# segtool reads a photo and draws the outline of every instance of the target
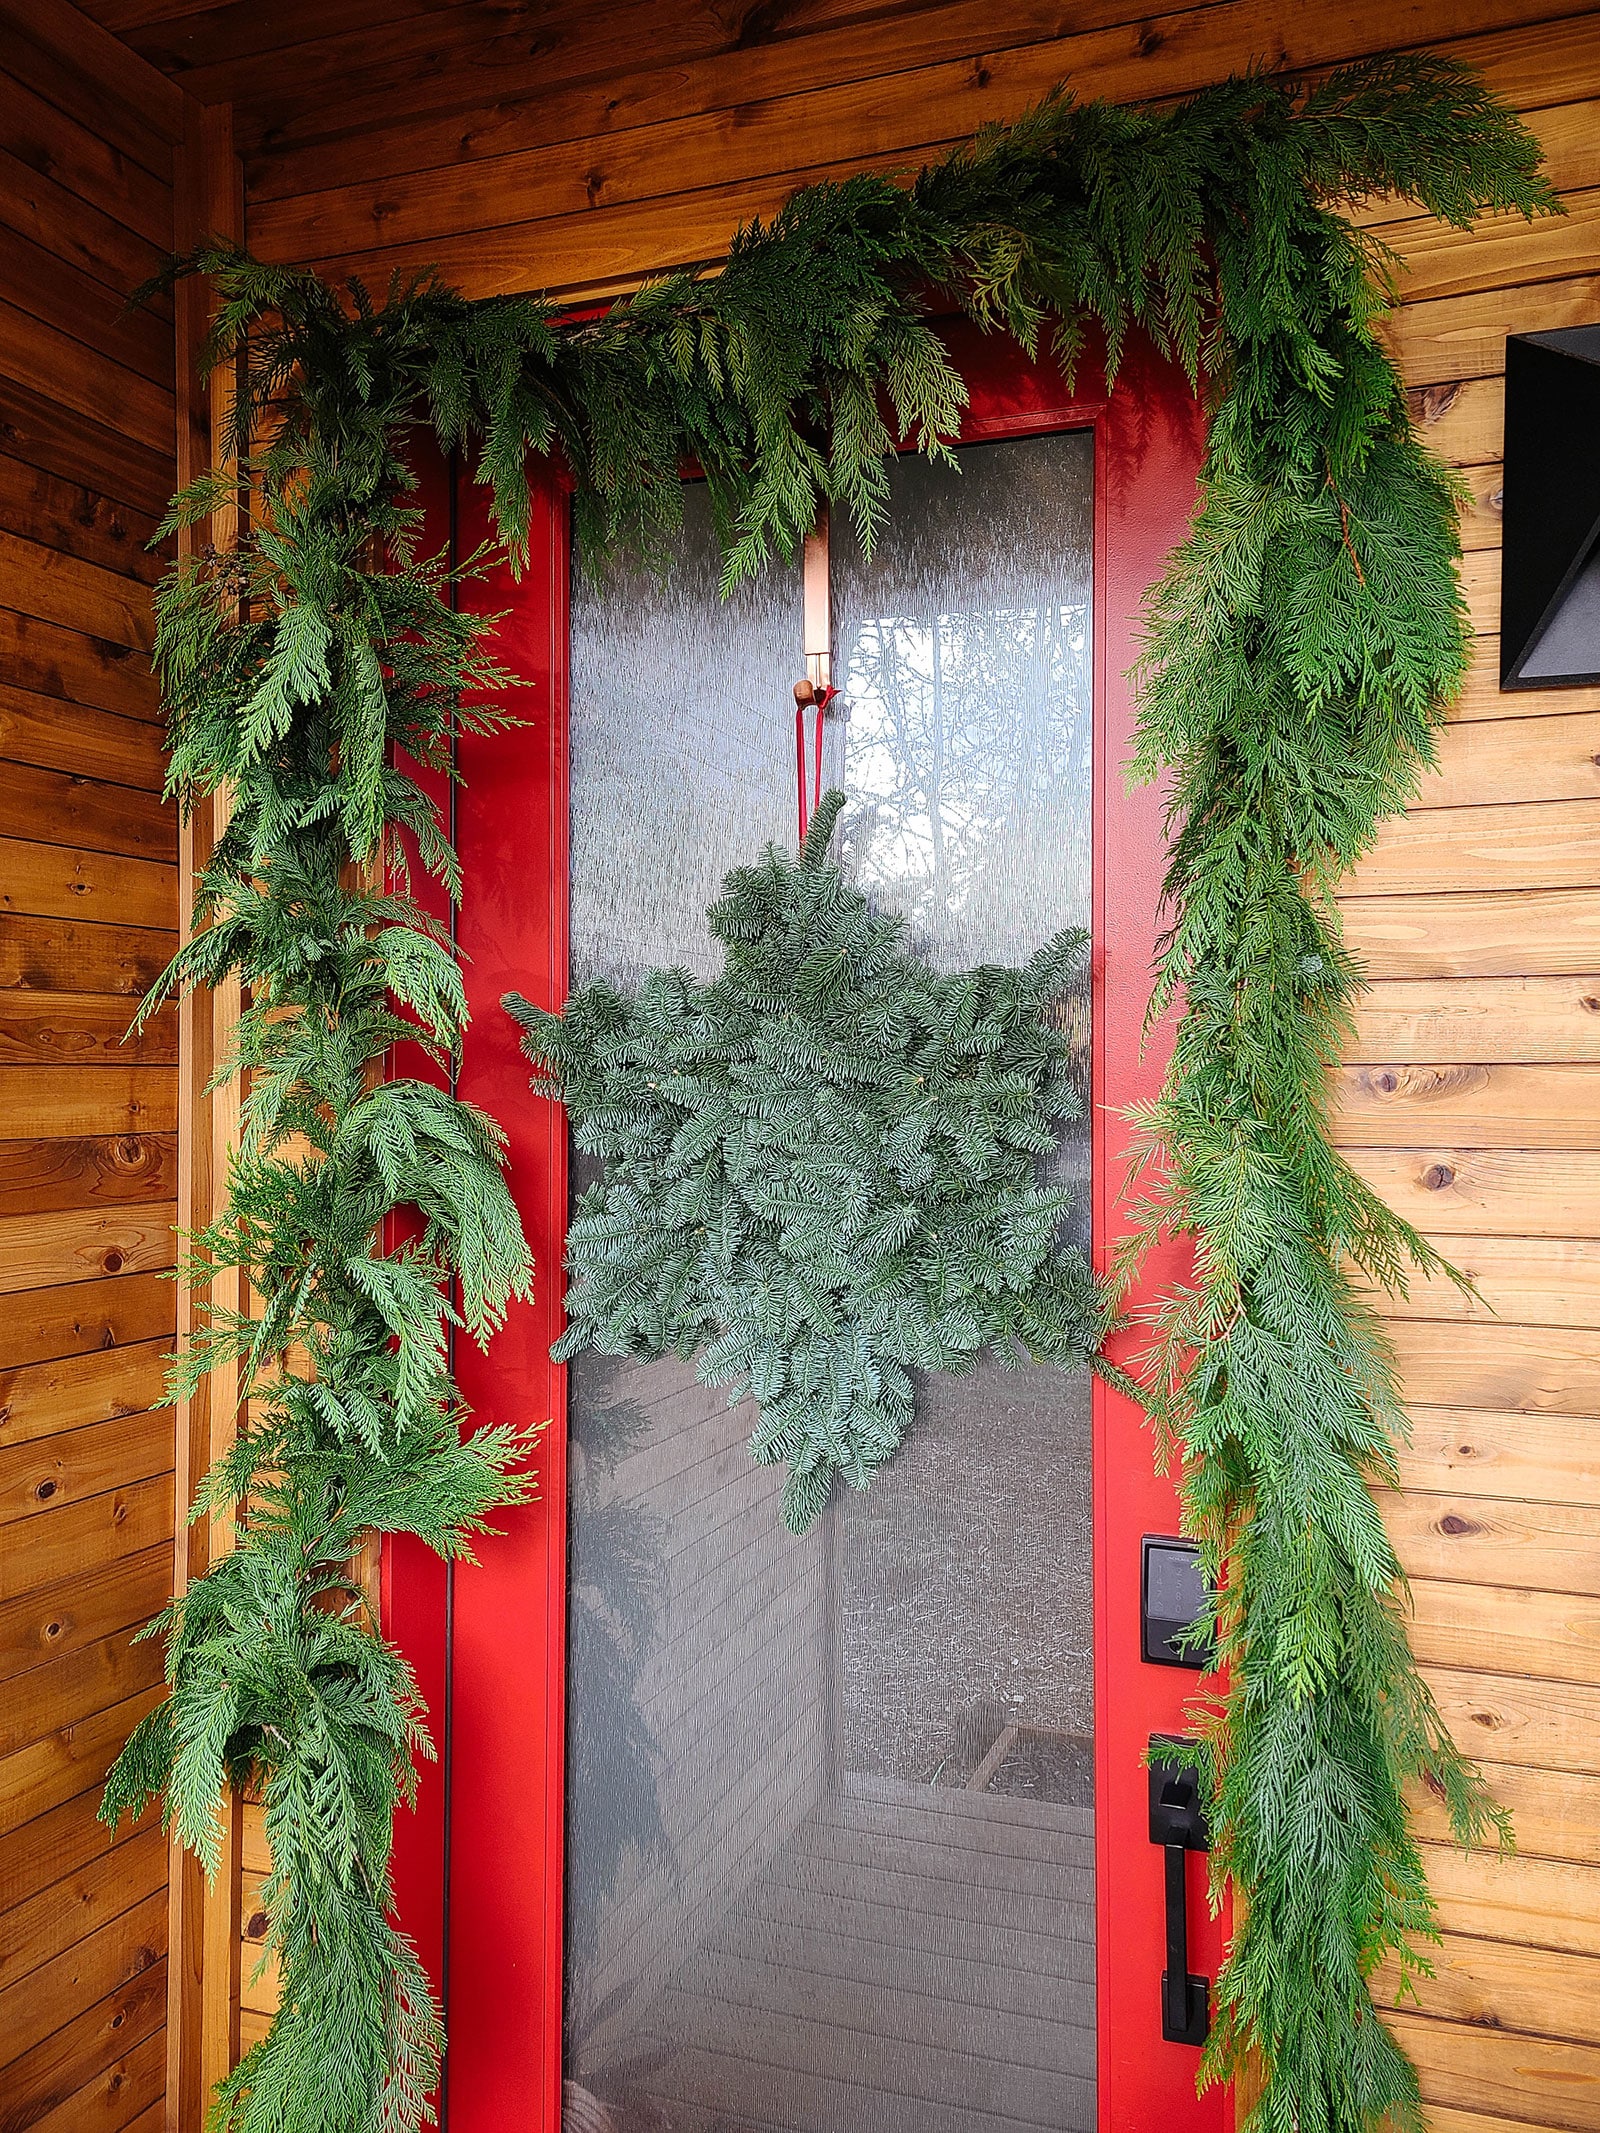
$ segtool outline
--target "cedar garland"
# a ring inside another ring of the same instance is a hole
[[[378,300],[213,247],[176,268],[211,274],[221,301],[210,356],[247,355],[228,461],[177,499],[170,524],[197,523],[247,473],[258,507],[236,553],[183,561],[159,590],[157,647],[179,800],[228,786],[235,808],[198,897],[204,924],[151,996],[240,974],[250,993],[230,1071],[251,1076],[224,1214],[189,1245],[185,1279],[242,1266],[260,1315],[210,1313],[176,1380],[240,1357],[254,1404],[202,1501],[250,1503],[238,1545],[161,1618],[173,1694],[133,1735],[106,1789],[110,1821],[158,1796],[183,1841],[209,1861],[223,1789],[260,1786],[275,1863],[265,1902],[284,1989],[272,2030],[219,2089],[216,2123],[234,2133],[400,2133],[421,2123],[438,2068],[439,2020],[413,1952],[388,1919],[391,1824],[426,1738],[414,1683],[347,1579],[358,1534],[405,1531],[457,1552],[525,1482],[522,1445],[491,1426],[463,1439],[445,1325],[485,1340],[531,1277],[491,1121],[422,1082],[374,1082],[368,1065],[403,1036],[455,1055],[466,1009],[448,944],[405,894],[364,890],[355,874],[417,858],[458,894],[453,854],[402,760],[447,767],[451,735],[500,684],[481,620],[452,612],[448,571],[418,554],[404,445],[419,423],[475,454],[510,552],[525,543],[529,458],[566,460],[582,549],[671,553],[685,459],[706,471],[733,581],[796,547],[825,499],[870,537],[884,514],[890,425],[940,456],[965,395],[923,308],[930,288],[1031,350],[1046,333],[1069,361],[1096,334],[1112,369],[1136,329],[1206,389],[1212,421],[1196,522],[1152,599],[1138,768],[1174,771],[1170,916],[1154,1004],[1183,1003],[1168,1083],[1140,1120],[1149,1187],[1125,1268],[1163,1230],[1193,1238],[1196,1272],[1158,1311],[1145,1390],[1224,1600],[1204,1756],[1215,1805],[1214,1879],[1246,1897],[1201,2078],[1227,2078],[1253,2050],[1265,2073],[1253,2133],[1359,2133],[1383,2118],[1420,2130],[1415,2073],[1375,2016],[1367,1980],[1389,1955],[1415,1969],[1434,1919],[1401,1796],[1412,1778],[1437,1786],[1463,1839],[1494,1825],[1479,1782],[1451,1745],[1406,1646],[1401,1578],[1368,1489],[1391,1479],[1402,1418],[1387,1351],[1354,1277],[1393,1287],[1437,1259],[1354,1175],[1327,1140],[1325,1087],[1361,977],[1341,943],[1330,888],[1413,791],[1466,660],[1452,480],[1411,433],[1400,383],[1375,333],[1393,261],[1337,204],[1388,193],[1464,229],[1485,209],[1549,210],[1533,137],[1466,71],[1424,56],[1377,59],[1312,84],[1251,75],[1154,114],[1054,99],[896,186],[872,175],[805,188],[769,223],[740,230],[721,274],[678,273],[575,325],[534,297],[467,302],[425,276]],[[420,1208],[421,1236],[383,1252],[385,1215]]]

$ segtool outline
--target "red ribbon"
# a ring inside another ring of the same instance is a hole
[[[821,797],[823,769],[824,715],[837,690],[830,685],[818,689],[808,680],[795,685],[795,698],[797,793],[799,839],[804,843],[810,819]],[[807,775],[805,719],[808,706],[815,710],[814,741],[814,768],[810,781]]]

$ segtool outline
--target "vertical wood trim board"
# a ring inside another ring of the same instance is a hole
[[[167,2133],[183,2133],[202,2122],[211,2090],[239,2056],[239,1802],[223,1807],[223,1857],[212,1885],[183,1846],[171,1843]],[[180,1151],[179,1220],[185,1230],[202,1226],[214,1217],[238,1124],[237,1084],[212,1092],[207,1083],[237,1021],[241,995],[236,979],[216,992],[181,999],[178,1099]],[[184,101],[185,133],[178,160],[177,243],[184,250],[212,236],[239,238],[243,224],[242,180],[228,107]],[[178,351],[178,483],[194,480],[215,458],[230,402],[224,375],[201,380],[198,359],[211,316],[204,286],[188,280],[176,290]],[[177,1501],[186,1507],[211,1464],[232,1439],[239,1389],[237,1366],[213,1373],[176,1411]],[[198,802],[179,829],[179,933],[186,939],[194,928],[194,886],[222,826],[216,798]],[[232,1544],[232,1520],[220,1516],[180,1527],[175,1537],[174,1590],[180,1593]],[[193,553],[206,539],[226,546],[233,532],[232,513],[180,534],[180,553]],[[177,1293],[177,1332],[182,1347],[194,1330],[197,1298],[186,1288]],[[238,1276],[230,1273],[220,1303],[233,1308],[241,1300]]]

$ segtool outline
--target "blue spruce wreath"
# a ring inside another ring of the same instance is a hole
[[[760,1403],[753,1456],[789,1465],[782,1516],[799,1533],[826,1507],[837,1475],[860,1489],[899,1446],[914,1415],[913,1371],[967,1371],[984,1350],[1011,1364],[1033,1357],[1081,1368],[1097,1355],[1105,1309],[1083,1254],[1060,1240],[1074,1194],[1038,1178],[1064,1123],[1081,1115],[1066,1038],[1046,1013],[1083,967],[1087,934],[1062,932],[1019,970],[988,966],[941,976],[906,948],[899,918],[875,914],[826,853],[844,795],[832,792],[817,810],[797,862],[770,845],[761,863],[733,871],[707,920],[727,954],[722,976],[702,985],[683,970],[653,971],[631,998],[602,981],[582,988],[557,1015],[507,994],[543,1094],[566,1103],[577,1149],[604,1160],[604,1176],[580,1195],[568,1230],[568,1328],[552,1353],[698,1357],[700,1379]]]

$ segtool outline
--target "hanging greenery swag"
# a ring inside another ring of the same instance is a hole
[[[424,2121],[443,2039],[425,1975],[390,1917],[391,1823],[427,1742],[417,1687],[349,1580],[359,1535],[406,1532],[456,1554],[525,1483],[525,1445],[494,1425],[466,1435],[446,1329],[486,1340],[532,1275],[490,1118],[422,1080],[377,1080],[371,1064],[403,1037],[455,1058],[467,1011],[448,939],[404,891],[405,852],[459,894],[454,855],[406,763],[448,771],[452,734],[495,724],[491,622],[454,611],[451,570],[421,553],[405,448],[419,427],[476,456],[507,548],[526,543],[529,459],[560,457],[572,474],[580,549],[671,554],[687,459],[708,476],[732,583],[798,544],[824,498],[873,537],[896,429],[936,456],[958,427],[965,392],[925,311],[929,290],[1031,350],[1046,335],[1070,363],[1096,334],[1111,368],[1139,329],[1208,396],[1209,439],[1194,526],[1150,600],[1137,771],[1172,774],[1170,913],[1152,1011],[1181,1003],[1170,1075],[1139,1121],[1148,1186],[1123,1271],[1163,1232],[1193,1239],[1194,1274],[1155,1314],[1144,1391],[1223,1600],[1202,1756],[1214,1806],[1213,1883],[1243,1895],[1201,2079],[1261,2063],[1253,2133],[1332,2133],[1421,2124],[1415,2074],[1372,2007],[1372,1973],[1421,1966],[1434,1919],[1402,1795],[1419,1778],[1440,1792],[1463,1839],[1496,1821],[1409,1656],[1400,1573],[1369,1490],[1392,1479],[1402,1416],[1389,1355],[1357,1282],[1396,1287],[1439,1262],[1330,1146],[1324,1090],[1360,985],[1329,892],[1413,792],[1467,658],[1452,479],[1414,437],[1397,375],[1376,334],[1392,259],[1339,205],[1385,194],[1464,229],[1484,209],[1547,210],[1534,139],[1469,73],[1427,57],[1379,59],[1312,84],[1252,75],[1154,113],[1053,99],[898,185],[873,175],[811,186],[737,237],[721,273],[677,273],[579,323],[535,297],[464,301],[428,275],[373,297],[218,246],[176,267],[212,276],[219,304],[209,358],[244,360],[225,463],[176,499],[168,526],[197,525],[247,475],[256,502],[236,550],[180,562],[157,593],[157,649],[179,802],[226,789],[232,811],[199,888],[199,929],[151,995],[242,978],[247,1000],[226,1074],[247,1073],[241,1141],[217,1221],[188,1242],[183,1279],[243,1267],[257,1305],[247,1319],[213,1308],[175,1374],[180,1389],[236,1357],[254,1397],[201,1505],[249,1503],[236,1546],[162,1616],[172,1694],[134,1733],[109,1780],[110,1821],[158,1796],[183,1842],[214,1866],[216,1804],[228,1785],[259,1788],[272,1849],[266,1945],[282,1977],[278,2016],[217,2092],[216,2123],[232,2133],[402,2133]],[[414,1241],[382,1249],[385,1215],[420,1209]]]

